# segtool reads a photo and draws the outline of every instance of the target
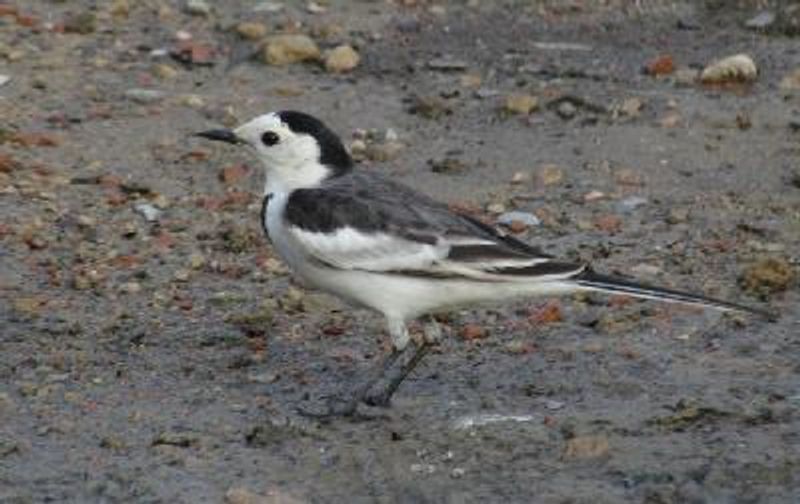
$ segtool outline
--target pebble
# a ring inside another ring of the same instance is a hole
[[[645,73],[652,76],[657,76],[670,74],[674,72],[675,68],[674,60],[671,55],[661,55],[649,61],[645,66]]]
[[[263,52],[263,59],[267,64],[279,66],[302,62],[319,60],[321,54],[319,48],[314,40],[307,36],[298,34],[289,34],[287,35],[278,35],[270,38],[264,47]]]
[[[487,204],[486,211],[492,214],[501,214],[505,212],[506,210],[506,206],[502,203],[497,202],[493,203]]]
[[[398,154],[402,151],[405,146],[403,143],[395,141],[389,141],[376,144],[369,145],[363,153],[370,161],[383,162],[389,161],[397,157]]]
[[[620,107],[620,111],[625,115],[631,117],[638,117],[641,111],[644,106],[644,102],[642,99],[635,97],[631,98],[625,99]]]
[[[206,260],[204,256],[198,252],[194,252],[190,254],[188,263],[191,268],[196,270],[202,268],[206,264]]]
[[[204,16],[208,16],[211,12],[211,6],[204,0],[187,0],[185,7],[186,12],[192,15]]]
[[[700,79],[703,83],[710,84],[716,84],[732,82],[752,82],[757,78],[758,70],[754,61],[749,55],[743,54],[737,54],[713,62],[704,68],[700,75]]]
[[[457,479],[458,479],[464,476],[466,472],[464,468],[458,467],[452,469],[450,474],[452,478]]]
[[[782,78],[779,84],[780,89],[785,90],[800,90],[800,67]]]
[[[6,84],[11,80],[11,77],[7,75],[0,74],[0,87],[1,87]]]
[[[324,62],[326,70],[331,73],[342,73],[351,71],[360,63],[360,56],[350,45],[341,45],[328,52],[325,57],[325,61]]]
[[[689,208],[679,207],[677,208],[671,208],[667,216],[666,222],[673,225],[687,222],[689,219]]]
[[[759,260],[747,268],[741,276],[740,281],[743,287],[749,291],[763,296],[774,293],[787,290],[793,281],[796,275],[792,265],[783,258],[775,258],[768,257]]]
[[[435,465],[431,464],[413,463],[415,464],[411,464],[410,469],[412,473],[425,474],[433,474],[436,470]]]
[[[259,40],[265,37],[268,30],[265,24],[258,22],[241,22],[236,27],[237,34],[243,38],[249,40]]]
[[[470,428],[479,427],[495,423],[512,422],[524,423],[533,421],[536,418],[532,415],[508,415],[493,413],[482,413],[466,415],[458,418],[453,422],[453,428],[457,430],[472,429]]]
[[[519,211],[512,211],[503,214],[498,217],[497,222],[500,225],[508,227],[513,229],[522,226],[525,228],[539,226],[541,223],[540,219],[531,213]]]
[[[279,2],[265,1],[267,2],[262,2],[254,6],[252,10],[255,12],[276,13],[281,12],[284,8],[284,4]]]
[[[124,94],[125,98],[140,104],[151,104],[162,100],[166,95],[166,93],[162,91],[153,89],[132,88],[125,91]]]
[[[638,196],[631,196],[619,202],[618,207],[619,210],[624,213],[630,212],[639,208],[647,204],[649,202],[646,198]]]
[[[686,67],[678,69],[675,73],[673,79],[675,85],[681,87],[685,87],[692,86],[697,80],[699,75],[699,71],[695,69]]]
[[[538,98],[528,94],[520,93],[512,93],[506,97],[504,108],[506,111],[514,114],[528,115],[538,107]]]
[[[606,197],[605,193],[596,190],[592,190],[583,196],[583,200],[586,202],[591,202],[596,201],[602,199]]]
[[[165,80],[171,80],[177,77],[179,73],[179,71],[170,65],[162,63],[156,64],[153,68],[153,73],[159,78]]]
[[[558,184],[562,182],[564,178],[564,172],[562,168],[554,164],[545,164],[538,169],[537,176],[539,183],[545,186],[549,186]]]
[[[762,11],[755,16],[749,19],[745,23],[745,27],[751,29],[763,29],[767,28],[773,24],[776,20],[776,16],[773,12],[769,11]]]
[[[157,222],[162,212],[162,211],[157,208],[149,203],[137,203],[134,207],[135,212],[143,216],[147,222]]]
[[[572,103],[568,101],[564,101],[559,104],[556,113],[563,119],[567,120],[572,118],[576,115],[577,111],[576,106]]]
[[[132,281],[124,283],[120,286],[120,291],[124,293],[131,294],[135,294],[141,291],[141,285],[137,282]]]
[[[483,327],[477,324],[466,324],[461,328],[460,335],[462,339],[469,341],[486,338],[488,335],[488,331]]]
[[[264,497],[242,487],[235,487],[227,490],[224,496],[224,500],[225,504],[267,504],[269,501]]]
[[[443,174],[450,174],[463,173],[468,169],[468,165],[460,159],[455,157],[446,157],[444,158],[427,160],[432,172]]]
[[[447,58],[435,58],[427,62],[427,68],[432,70],[445,72],[450,71],[464,71],[469,67],[466,61]]]
[[[609,455],[610,447],[607,437],[600,435],[588,435],[586,436],[578,436],[568,440],[564,452],[564,459],[570,460],[599,458]]]

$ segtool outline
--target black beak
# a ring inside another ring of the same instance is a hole
[[[215,129],[217,130],[212,130],[195,133],[194,136],[197,136],[212,140],[225,142],[237,145],[243,143],[243,140],[236,136],[233,131],[226,129]]]

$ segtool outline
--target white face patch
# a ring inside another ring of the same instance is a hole
[[[331,171],[320,163],[320,147],[316,139],[307,134],[298,134],[292,131],[281,119],[277,113],[270,113],[255,118],[235,129],[234,133],[255,150],[257,156],[267,169],[266,192],[287,192],[295,189],[317,186]],[[277,142],[271,145],[262,141],[266,132],[277,136]]]

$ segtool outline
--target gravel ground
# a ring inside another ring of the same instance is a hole
[[[800,492],[800,366],[798,269],[800,237],[800,61],[797,50],[800,9],[792,2],[448,2],[344,2],[27,0],[0,4],[0,435],[0,502],[226,502],[230,504],[324,502],[795,503]],[[782,314],[777,323],[677,306],[595,295],[527,302],[441,315],[447,338],[400,389],[390,409],[374,411],[376,420],[320,423],[296,415],[356,378],[388,349],[382,319],[298,285],[271,250],[258,227],[262,171],[246,154],[191,138],[190,133],[288,107],[316,114],[340,132],[364,170],[379,170],[487,220],[502,222],[520,237],[571,259],[592,260],[600,271],[632,273],[645,280],[767,308]],[[759,68],[753,81],[700,84],[697,72],[715,59],[746,52]]]

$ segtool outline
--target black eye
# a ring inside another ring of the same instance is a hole
[[[277,134],[271,131],[268,131],[262,134],[261,139],[262,143],[266,146],[273,146],[279,142],[280,138]]]

